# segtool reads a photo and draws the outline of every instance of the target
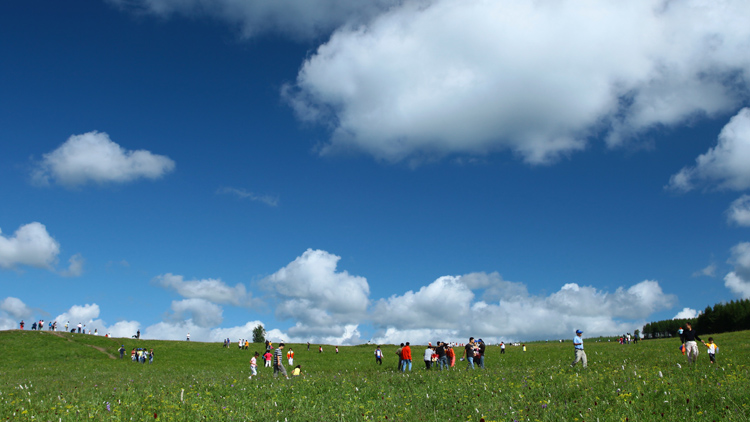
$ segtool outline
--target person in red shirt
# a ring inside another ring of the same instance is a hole
[[[402,357],[403,361],[401,371],[405,372],[408,365],[408,370],[411,371],[412,369],[412,358],[411,353],[410,344],[411,343],[407,342],[402,350]]]

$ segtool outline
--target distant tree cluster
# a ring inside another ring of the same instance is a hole
[[[708,306],[697,318],[687,319],[677,319],[658,321],[647,324],[643,327],[643,332],[644,338],[656,338],[676,336],[679,328],[685,328],[685,323],[690,322],[699,333],[712,334],[735,331],[750,330],[750,298],[726,303],[720,303],[713,306]]]
[[[653,322],[646,324],[643,328],[643,338],[657,338],[670,337],[678,335],[678,328],[684,328],[686,323],[690,321],[691,325],[696,323],[696,318],[691,319],[672,319]]]
[[[713,308],[709,306],[704,311],[697,319],[697,325],[696,329],[704,333],[719,333],[746,330],[750,329],[750,299],[746,299],[725,303],[716,304]]]

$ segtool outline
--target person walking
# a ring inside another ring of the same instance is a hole
[[[378,346],[375,352],[376,362],[377,363],[380,365],[382,365],[382,351],[380,347],[381,346]]]
[[[283,364],[283,350],[285,345],[282,341],[275,350],[274,357],[273,376],[277,377],[280,372],[285,378],[289,378],[285,368]]]
[[[505,354],[505,351],[506,347],[504,343],[505,342],[501,342],[500,346],[501,350],[501,354]]]
[[[252,376],[257,376],[257,358],[260,354],[256,351],[254,355],[252,357],[250,361],[250,364],[251,374],[248,379],[252,379]]]
[[[577,362],[581,360],[583,368],[587,368],[587,358],[584,349],[582,337],[583,331],[581,330],[576,330],[576,335],[573,340],[574,346],[574,352],[575,356],[574,361],[571,363],[571,367],[574,367]]]
[[[708,353],[711,365],[712,364],[716,362],[715,357],[715,356],[718,351],[718,345],[714,343],[713,337],[709,337],[708,339],[708,343],[706,345],[708,349]]]
[[[699,354],[699,351],[697,345],[696,340],[700,341],[703,345],[707,344],[702,340],[698,336],[696,332],[692,327],[691,323],[686,323],[686,328],[683,332],[681,336],[681,340],[685,347],[685,354],[687,354],[688,364],[691,364],[697,362],[697,358]]]
[[[125,350],[126,350],[124,346],[125,345],[121,345],[121,346],[118,351],[119,351],[120,355],[120,359],[123,359]]]

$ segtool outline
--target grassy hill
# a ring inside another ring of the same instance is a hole
[[[537,421],[705,420],[750,421],[750,372],[750,331],[713,335],[720,348],[716,365],[710,365],[703,346],[698,364],[690,367],[678,349],[679,340],[648,340],[635,345],[585,341],[590,368],[571,368],[572,343],[527,343],[528,351],[524,353],[517,347],[509,347],[503,356],[495,345],[487,349],[486,370],[467,371],[462,361],[452,371],[426,371],[421,357],[425,346],[413,346],[413,371],[405,374],[396,371],[396,346],[384,346],[384,366],[375,365],[374,346],[339,347],[339,355],[329,346],[320,354],[315,344],[308,353],[304,344],[287,344],[295,350],[295,364],[301,364],[304,376],[289,380],[272,378],[270,368],[260,368],[260,375],[248,380],[250,354],[263,348],[259,344],[240,351],[235,344],[228,350],[215,343],[114,339],[91,335],[14,330],[0,333],[0,420],[160,420],[347,421],[362,420],[417,421]],[[139,364],[117,358],[121,343],[129,351],[136,346],[155,350],[154,364]]]

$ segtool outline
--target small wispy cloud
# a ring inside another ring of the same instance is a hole
[[[703,276],[712,277],[712,278],[716,276],[717,267],[715,263],[711,263],[711,264],[704,268],[700,270],[696,271],[692,274],[692,277],[699,277]]]
[[[217,190],[216,194],[225,194],[234,195],[241,199],[248,199],[252,201],[260,202],[270,206],[274,207],[278,206],[280,201],[278,196],[265,195],[261,195],[250,192],[244,189],[239,188],[227,187],[222,187]]]

